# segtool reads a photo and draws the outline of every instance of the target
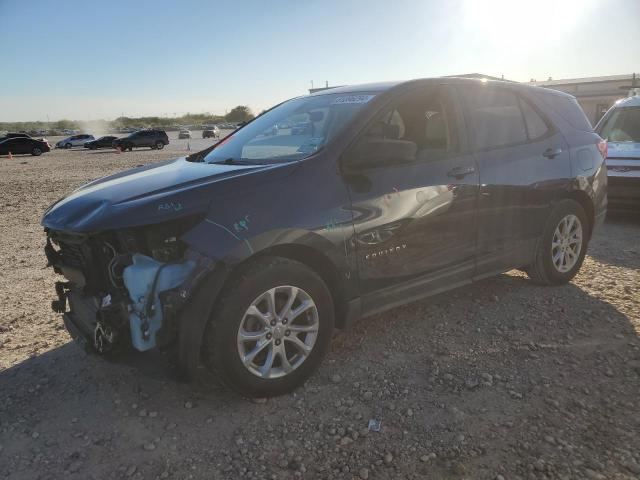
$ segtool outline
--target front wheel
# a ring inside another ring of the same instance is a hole
[[[284,258],[266,257],[251,264],[236,275],[225,288],[210,318],[205,338],[204,353],[209,368],[227,385],[242,394],[251,397],[267,397],[285,394],[302,385],[319,365],[328,348],[334,326],[334,310],[332,298],[325,284],[318,275],[301,263]]]
[[[38,156],[42,154],[42,150],[38,147],[34,147],[31,152],[32,155],[34,156]]]
[[[560,285],[568,282],[577,274],[583,263],[587,248],[589,236],[589,222],[582,206],[573,200],[564,200],[556,205],[548,219],[543,234],[538,243],[534,263],[526,270],[531,279],[535,282],[542,285]]]
[[[71,143],[66,143],[64,146],[65,149],[70,149],[72,147]]]

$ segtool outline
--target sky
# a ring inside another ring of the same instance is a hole
[[[113,119],[119,116],[181,115],[190,112],[223,114],[238,104],[247,105],[256,113],[286,99],[307,93],[310,86],[354,84],[477,72],[519,81],[640,73],[640,0],[295,0],[197,1],[129,0],[0,0],[0,121]]]

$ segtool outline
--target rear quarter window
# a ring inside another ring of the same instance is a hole
[[[546,106],[557,114],[570,124],[574,129],[582,131],[592,131],[593,127],[576,99],[559,95],[545,94],[541,96]]]

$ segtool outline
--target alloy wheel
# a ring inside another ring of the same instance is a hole
[[[554,232],[551,247],[551,251],[552,261],[556,269],[561,273],[565,273],[571,270],[576,264],[580,256],[582,245],[582,225],[578,217],[572,214],[563,217],[558,224]]]
[[[242,364],[253,374],[266,380],[285,376],[300,366],[311,354],[318,335],[319,323],[318,308],[309,294],[300,288],[292,286],[278,286],[259,295],[248,307],[239,326],[237,337],[237,348]]]

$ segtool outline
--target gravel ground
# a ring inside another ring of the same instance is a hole
[[[225,390],[201,391],[176,381],[170,362],[159,354],[132,356],[114,364],[84,353],[69,339],[58,316],[50,310],[55,275],[44,267],[43,234],[38,222],[44,209],[65,192],[95,178],[128,167],[173,157],[186,149],[186,141],[175,141],[164,151],[141,150],[123,154],[106,151],[57,151],[38,157],[0,158],[0,220],[2,224],[0,299],[0,477],[19,479],[203,478],[364,479],[627,479],[640,478],[640,219],[611,218],[593,241],[582,271],[571,284],[558,288],[536,288],[522,273],[514,272],[360,321],[351,330],[337,334],[325,363],[302,390],[281,398],[251,402]],[[380,421],[380,432],[368,430],[370,419]],[[200,139],[191,141],[192,150],[211,143]]]

